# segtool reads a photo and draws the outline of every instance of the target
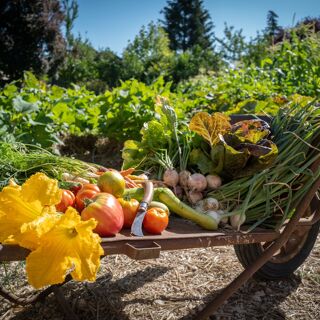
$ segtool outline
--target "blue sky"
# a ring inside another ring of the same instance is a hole
[[[104,48],[108,47],[120,55],[128,43],[128,40],[132,40],[138,33],[142,25],[147,25],[151,20],[156,21],[162,18],[160,11],[168,1],[164,0],[78,0],[79,8],[79,16],[75,23],[73,32],[76,34],[80,33],[83,37],[88,38],[95,48]],[[215,25],[214,33],[219,37],[223,35],[224,21],[238,29],[243,28],[243,34],[249,38],[255,36],[257,30],[262,30],[266,24],[266,15],[269,9],[275,11],[279,17],[279,24],[282,26],[291,26],[294,18],[297,21],[306,16],[320,16],[320,0],[204,0],[204,6],[208,10]]]

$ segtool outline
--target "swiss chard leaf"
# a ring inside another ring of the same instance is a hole
[[[201,136],[208,141],[211,146],[216,145],[219,141],[219,134],[223,134],[229,130],[231,126],[229,121],[229,117],[221,113],[217,112],[211,115],[206,112],[199,112],[194,115],[189,124],[189,128],[193,131]]]

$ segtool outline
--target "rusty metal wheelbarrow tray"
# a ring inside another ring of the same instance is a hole
[[[123,230],[114,237],[102,238],[102,245],[105,255],[124,254],[133,259],[140,260],[145,259],[158,258],[161,251],[170,250],[177,250],[193,248],[201,248],[226,245],[247,244],[251,243],[270,242],[279,237],[280,233],[272,230],[261,229],[257,229],[249,233],[238,232],[230,229],[220,229],[216,231],[206,231],[196,225],[178,217],[171,217],[168,228],[160,235],[151,235],[145,234],[144,237],[135,237],[130,234],[130,230]],[[24,260],[29,253],[27,249],[14,245],[2,245],[0,252],[0,261],[13,261]]]

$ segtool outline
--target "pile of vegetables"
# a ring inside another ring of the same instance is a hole
[[[192,205],[194,211],[200,214],[207,214],[217,222],[229,223],[234,228],[238,230],[243,223],[250,225],[250,230],[261,224],[265,227],[279,228],[294,212],[295,206],[318,176],[318,172],[312,173],[308,167],[319,157],[318,149],[312,145],[319,133],[319,105],[315,102],[301,103],[296,99],[283,104],[274,118],[262,117],[266,120],[253,116],[251,120],[244,120],[233,123],[227,115],[219,113],[209,114],[205,112],[197,112],[188,123],[179,120],[173,109],[162,99],[158,105],[159,119],[145,125],[141,132],[142,141],[128,141],[123,151],[124,166],[135,163],[136,169],[148,170],[157,183],[169,187],[179,199]],[[197,218],[195,213],[187,210],[191,215],[182,213],[185,218]],[[200,225],[206,228],[211,224],[200,220]],[[159,199],[163,191],[159,188]],[[163,129],[162,136],[159,130]],[[155,134],[157,127],[159,132]]]
[[[280,228],[284,221],[293,215],[297,204],[299,203],[315,180],[319,178],[320,172],[319,168],[314,174],[309,167],[319,158],[320,154],[316,144],[319,138],[320,130],[320,124],[319,119],[320,111],[318,103],[315,101],[303,107],[296,103],[287,105],[279,110],[278,114],[271,121],[270,128],[273,136],[272,140],[278,147],[278,155],[270,167],[250,176],[237,179],[223,185],[219,190],[210,192],[210,196],[215,197],[230,214],[231,224],[238,229],[243,223],[250,224],[249,231],[259,225],[274,228]]]

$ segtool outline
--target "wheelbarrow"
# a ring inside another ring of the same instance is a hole
[[[194,319],[206,319],[211,315],[239,288],[252,277],[267,280],[275,280],[290,276],[308,257],[316,241],[320,226],[320,202],[315,193],[320,187],[320,177],[312,185],[305,196],[297,206],[294,215],[283,226],[279,231],[257,228],[250,232],[227,230],[206,231],[180,218],[171,216],[168,228],[160,235],[146,235],[142,237],[133,237],[128,230],[124,230],[113,238],[102,238],[102,245],[105,255],[124,254],[133,259],[137,260],[158,258],[161,251],[177,250],[193,248],[203,248],[227,245],[233,245],[238,259],[245,269],[196,315]],[[53,292],[68,319],[77,319],[77,317],[64,297],[60,287],[72,279],[68,275],[64,283],[51,286],[31,297],[22,299],[0,287],[0,295],[16,304],[25,305],[40,301]],[[15,261],[24,260],[29,253],[29,250],[13,245],[0,245],[0,261]],[[310,168],[314,173],[320,165],[320,158]],[[234,116],[232,121],[251,118],[250,116]],[[145,197],[148,197],[148,188],[151,188],[150,183],[145,183]]]

